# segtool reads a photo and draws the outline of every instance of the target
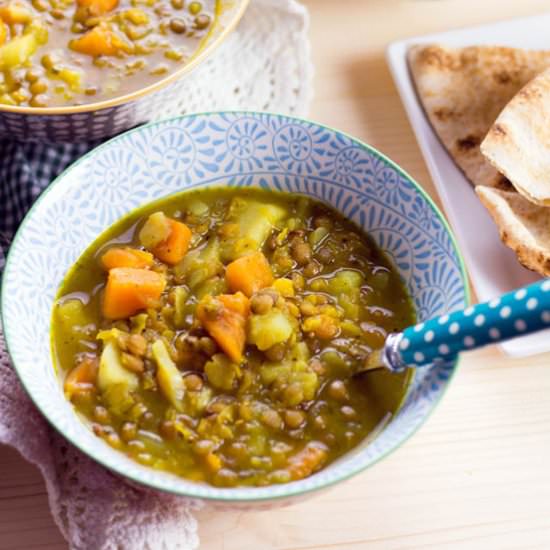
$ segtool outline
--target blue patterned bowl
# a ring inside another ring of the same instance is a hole
[[[350,477],[388,454],[415,432],[439,401],[457,365],[453,364],[418,370],[401,410],[380,433],[323,470],[306,479],[282,485],[258,488],[220,489],[201,485],[141,466],[110,447],[84,427],[65,398],[52,366],[50,346],[50,318],[54,297],[66,271],[100,233],[127,212],[150,201],[187,188],[222,185],[253,187],[304,193],[326,201],[365,230],[386,251],[396,265],[414,299],[420,321],[464,307],[468,298],[463,264],[448,225],[430,199],[401,169],[375,150],[346,135],[311,122],[271,114],[223,113],[188,116],[151,124],[129,132],[102,145],[68,168],[40,197],[19,229],[7,259],[2,290],[2,313],[7,344],[22,383],[42,413],[70,442],[108,468],[141,484],[180,495],[236,503],[285,502]]]
[[[170,116],[174,116],[182,112],[181,102],[177,99],[186,97],[187,78],[193,69],[205,60],[227,37],[236,26],[244,14],[250,0],[217,0],[215,19],[211,30],[201,43],[193,56],[177,70],[147,87],[134,92],[98,102],[79,106],[70,106],[38,108],[0,105],[0,138],[7,138],[22,141],[36,141],[48,143],[77,142],[90,142],[104,139],[149,121]]]

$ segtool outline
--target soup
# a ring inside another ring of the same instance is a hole
[[[216,0],[158,0],[9,0],[5,3],[0,0],[0,104],[39,107],[78,105],[104,100],[129,93],[150,85],[177,69],[193,55],[210,29],[216,12]]]
[[[95,241],[66,276],[54,308],[52,326],[53,354],[66,395],[87,425],[111,446],[144,465],[217,486],[258,486],[304,479],[360,443],[387,421],[400,406],[407,389],[407,376],[376,372],[359,377],[351,376],[373,351],[382,347],[386,334],[414,323],[413,307],[397,272],[374,243],[333,209],[302,195],[220,188],[180,193],[137,210],[114,225]]]

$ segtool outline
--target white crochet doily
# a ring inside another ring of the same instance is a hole
[[[0,329],[0,443],[10,444],[41,470],[46,483],[53,518],[73,550],[191,550],[199,547],[198,528],[193,512],[201,507],[200,503],[131,486],[98,465],[71,446],[47,424],[32,404],[20,385],[10,363]],[[204,65],[196,69],[190,81],[188,94],[179,101],[178,112],[224,110],[261,110],[305,116],[311,95],[312,68],[310,63],[307,33],[308,19],[306,9],[294,0],[251,0],[248,10],[238,28]],[[223,89],[232,89],[231,95],[219,95]]]
[[[266,111],[301,116],[306,116],[312,93],[312,67],[309,53],[307,10],[295,0],[251,0],[246,13],[237,30],[228,37],[222,46],[185,81],[185,97],[178,98],[176,106],[170,101],[160,111],[156,109],[151,118],[156,120],[171,116],[176,112],[182,113],[228,110]]]

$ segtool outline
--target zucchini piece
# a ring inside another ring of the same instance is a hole
[[[196,288],[195,293],[198,300],[202,300],[207,295],[211,296],[215,296],[227,293],[228,291],[226,282],[224,278],[217,276],[215,276],[201,283],[201,285]]]
[[[244,199],[239,197],[232,200],[226,222],[237,224],[236,234],[224,240],[222,244],[222,258],[223,262],[229,262],[248,254],[260,250],[274,227],[287,217],[287,211],[279,205]]]
[[[343,309],[346,317],[353,320],[358,320],[360,310],[359,305],[360,291],[365,279],[358,271],[348,270],[343,270],[336,273],[334,277],[328,281],[329,291],[338,297],[338,303]]]
[[[37,20],[29,22],[24,31],[23,35],[14,38],[0,47],[0,70],[7,70],[15,68],[25,63],[35,52],[39,46],[47,42],[48,38],[48,29]],[[27,8],[21,7],[25,11]]]
[[[90,325],[91,321],[86,312],[85,305],[78,299],[72,298],[60,303],[58,303],[56,309],[56,315],[63,327],[74,335],[83,336],[87,335],[88,331],[85,329]]]
[[[146,329],[148,317],[147,313],[140,313],[140,314],[130,317],[131,329],[132,333],[140,334]]]
[[[114,414],[121,415],[132,407],[134,403],[131,393],[138,388],[138,376],[134,373],[126,369],[122,364],[120,356],[120,352],[113,338],[110,338],[105,342],[103,351],[101,355],[97,379],[97,383],[98,387],[102,393],[107,406]]]
[[[241,376],[241,371],[238,365],[234,363],[224,354],[215,354],[212,358],[205,366],[204,369],[209,382],[214,387],[221,390],[229,391],[233,389],[236,381]]]
[[[158,339],[152,344],[152,353],[157,365],[157,381],[161,391],[172,406],[179,411],[183,411],[183,400],[185,396],[185,387],[182,375],[171,358],[165,344],[162,340]]]
[[[300,361],[306,363],[310,360],[310,352],[308,347],[305,342],[298,342],[292,347],[290,355],[291,360],[296,361]]]
[[[194,196],[186,205],[186,211],[195,216],[199,218],[205,216],[209,213],[209,206],[199,199]]]
[[[317,228],[309,235],[308,240],[311,247],[315,250],[318,248],[321,243],[322,243],[329,233],[329,231],[327,227],[322,226]]]
[[[25,35],[12,39],[0,48],[0,70],[8,70],[18,67],[27,61],[31,57],[38,47],[38,42],[35,33],[30,33]]]
[[[203,385],[200,391],[190,391],[185,393],[185,411],[192,416],[196,416],[202,414],[213,397],[213,391],[209,386]]]
[[[363,277],[358,271],[348,270],[343,270],[336,273],[336,274],[333,278],[329,280],[329,287],[331,292],[335,294],[346,294],[359,292],[362,284],[363,284]]]
[[[289,364],[266,364],[261,366],[259,370],[261,380],[264,385],[269,386],[278,380],[278,379],[286,383],[290,376],[291,368]]]
[[[174,324],[177,329],[181,329],[185,326],[186,308],[186,302],[189,294],[186,288],[182,286],[179,286],[174,289],[174,311],[173,320]]]
[[[220,243],[218,238],[214,238],[209,240],[208,244],[200,250],[193,250],[187,253],[183,260],[179,264],[175,266],[175,273],[177,277],[185,277],[188,287],[193,291],[200,285],[207,280],[219,274],[224,270],[220,260]]]

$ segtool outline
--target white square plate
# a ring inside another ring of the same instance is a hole
[[[434,132],[418,100],[408,68],[406,54],[409,46],[420,43],[439,43],[453,47],[485,44],[537,49],[550,49],[550,13],[535,16],[417,37],[392,43],[387,49],[387,59],[397,87],[430,172],[465,258],[473,286],[480,301],[489,300],[513,289],[533,282],[540,277],[519,265],[514,253],[501,243],[497,229],[466,178],[447,153]],[[505,343],[501,347],[508,355],[523,356],[550,350],[550,329],[536,334],[515,339]]]

